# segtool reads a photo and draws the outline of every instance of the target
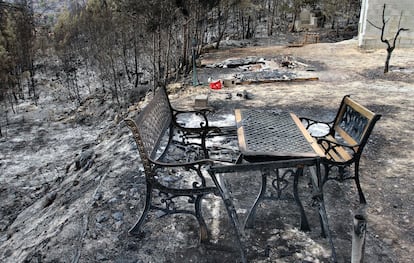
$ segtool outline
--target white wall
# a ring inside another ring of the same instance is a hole
[[[401,32],[397,42],[397,47],[410,47],[414,48],[414,0],[362,0],[362,4],[359,27],[359,45],[363,48],[383,48],[387,46],[380,41],[381,30],[378,29],[371,25],[368,21],[377,26],[382,27],[382,15],[384,2],[386,3],[385,18],[387,22],[385,33],[385,38],[391,41],[395,35],[398,29],[398,25],[401,16],[401,20],[400,27],[411,29],[408,31]]]

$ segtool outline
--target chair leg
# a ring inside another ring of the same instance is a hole
[[[147,184],[146,197],[144,209],[139,219],[134,225],[128,232],[132,235],[136,235],[140,234],[141,231],[140,230],[147,216],[150,209],[151,209],[152,193],[153,188],[152,184],[147,181]]]
[[[366,204],[366,200],[361,187],[359,177],[359,161],[356,161],[354,165],[355,165],[355,173],[354,177],[355,181],[358,191],[359,196],[360,204]]]
[[[207,226],[204,219],[202,215],[201,207],[201,203],[203,196],[204,195],[197,195],[195,202],[195,215],[199,224],[200,237],[200,241],[201,243],[205,243],[209,241],[209,235]]]

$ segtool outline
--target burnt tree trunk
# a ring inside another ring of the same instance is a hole
[[[393,46],[392,48],[387,48],[387,55],[384,68],[384,73],[390,72],[389,71],[389,64],[393,50],[394,50]]]
[[[385,43],[387,46],[387,55],[384,68],[384,73],[390,72],[389,71],[389,64],[391,57],[393,51],[394,51],[396,44],[396,42],[399,36],[402,31],[407,31],[410,29],[400,27],[400,24],[402,16],[402,10],[401,12],[400,19],[398,25],[398,29],[393,39],[392,44],[391,44],[389,40],[385,38],[384,34],[386,25],[389,20],[385,20],[385,16],[386,4],[383,5],[382,20],[382,27],[379,27],[373,24],[369,21],[368,22],[373,26],[381,30],[381,42]]]

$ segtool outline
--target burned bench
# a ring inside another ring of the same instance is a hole
[[[160,211],[163,215],[180,214],[187,214],[192,215],[196,218],[199,225],[199,235],[201,243],[209,243],[209,233],[202,212],[202,199],[209,194],[220,196],[224,202],[226,209],[235,231],[241,254],[242,261],[245,262],[244,250],[241,241],[241,234],[236,212],[223,182],[220,177],[208,172],[208,167],[215,162],[209,158],[210,153],[206,145],[206,137],[220,134],[220,129],[209,125],[206,111],[178,111],[171,107],[165,87],[159,87],[154,92],[153,98],[140,113],[133,117],[124,120],[132,132],[145,171],[146,189],[145,206],[139,219],[129,231],[131,235],[140,234],[143,225],[148,218],[148,214],[152,210]],[[178,116],[185,113],[193,113],[202,116],[204,121],[200,122],[199,127],[185,127],[177,121]]]
[[[323,122],[304,117],[300,118],[308,130],[317,125],[326,125],[330,128],[328,133],[320,136],[314,136],[315,140],[324,152],[325,156],[321,161],[325,169],[325,174],[322,180],[322,184],[331,179],[341,181],[348,179],[354,179],[357,187],[360,203],[365,205],[366,201],[360,184],[359,173],[359,167],[361,155],[376,122],[380,119],[381,115],[374,113],[358,103],[348,95],[343,98],[335,119],[331,122]],[[354,166],[354,174],[344,172],[345,168],[353,164]],[[339,171],[335,174],[329,172],[336,166]]]

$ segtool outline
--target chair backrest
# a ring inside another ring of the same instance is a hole
[[[355,145],[354,149],[357,153],[361,152],[369,137],[376,122],[380,119],[381,115],[374,113],[358,103],[349,97],[349,95],[345,95],[343,99],[340,107],[334,122],[331,133],[335,135],[336,134],[342,138],[350,145]]]
[[[144,109],[133,117],[125,119],[125,122],[132,132],[139,151],[139,153],[145,169],[148,174],[151,170],[151,165],[148,159],[155,159],[158,154],[159,146],[162,140],[165,136],[166,131],[171,127],[172,119],[172,114],[170,104],[166,92],[164,88],[157,88],[151,101],[146,105]]]

